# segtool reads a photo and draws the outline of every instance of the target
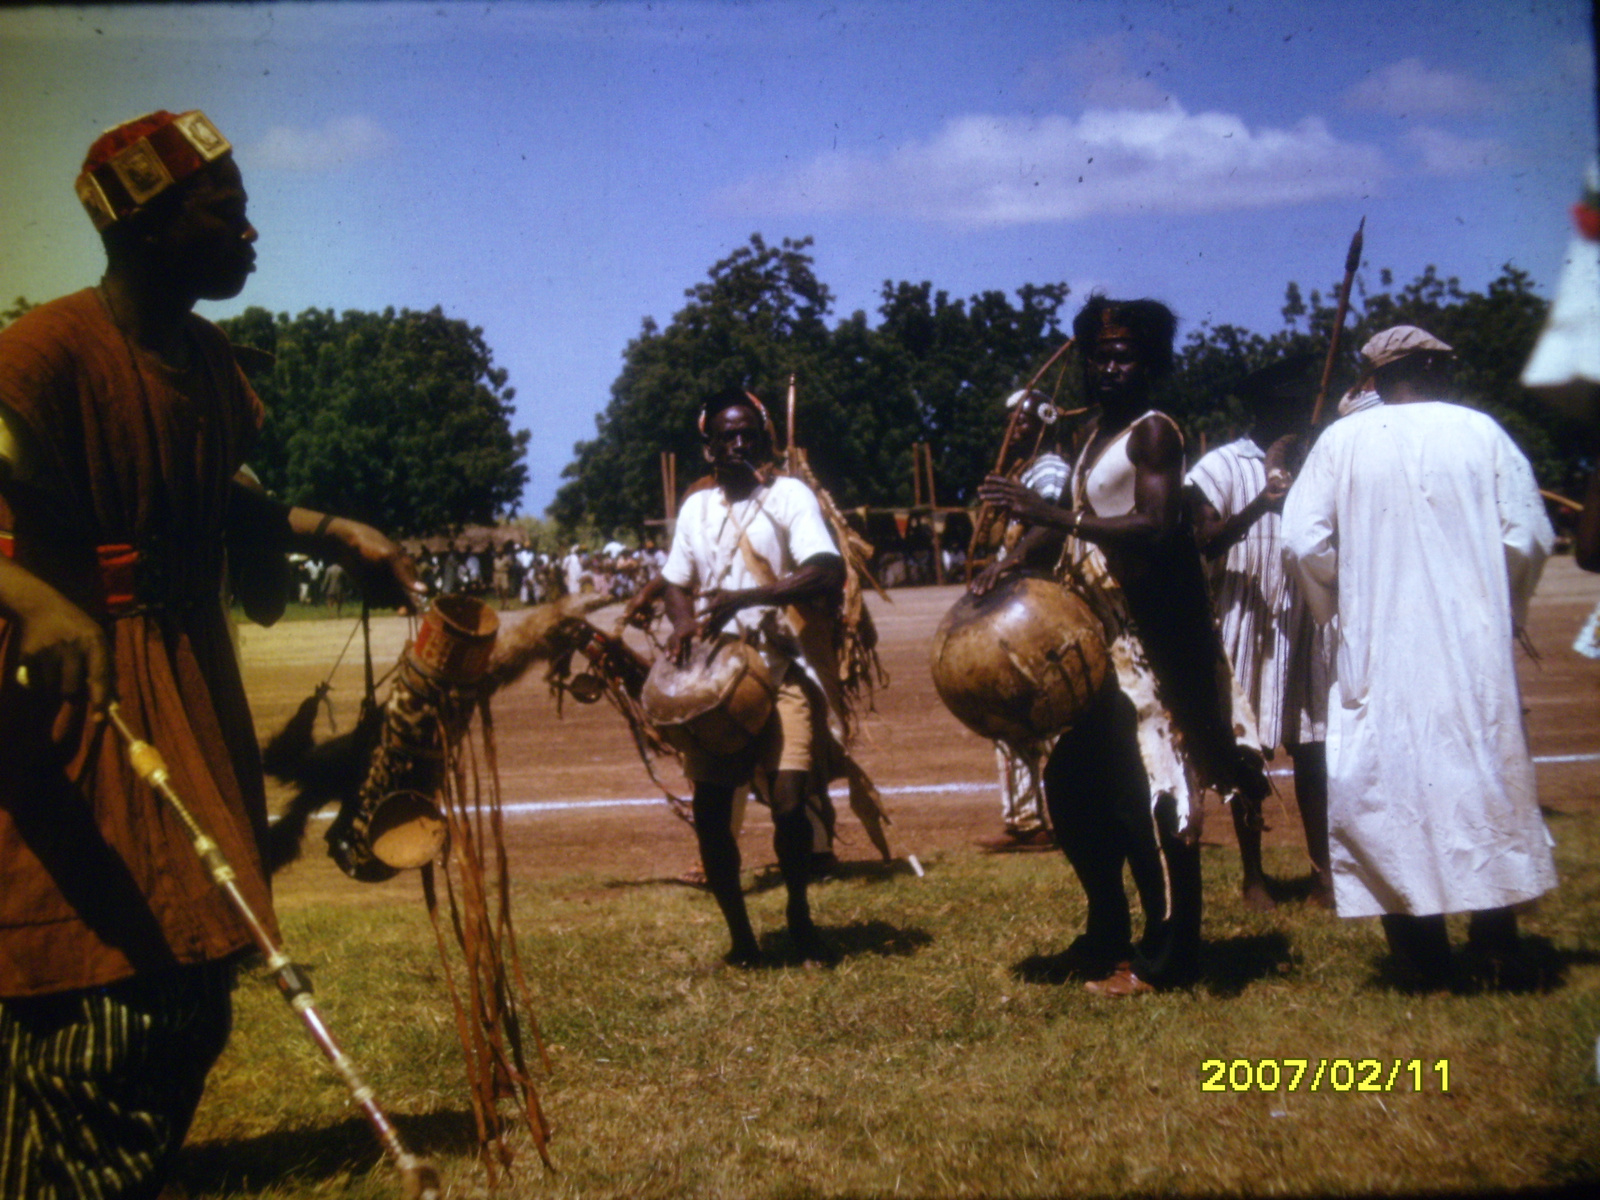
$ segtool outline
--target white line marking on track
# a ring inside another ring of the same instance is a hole
[[[664,804],[664,797],[609,799],[567,799],[548,801],[511,802],[503,804],[503,811],[508,814],[529,814],[589,808],[646,807]],[[885,796],[957,794],[962,793],[998,793],[998,783],[990,781],[884,787],[879,791]],[[1600,753],[1536,756],[1533,760],[1536,765],[1547,765],[1600,762]],[[1290,768],[1279,768],[1268,771],[1271,776],[1286,777],[1293,776]],[[837,798],[845,798],[848,793],[836,788],[832,793]],[[331,819],[331,815],[318,815],[323,819]]]

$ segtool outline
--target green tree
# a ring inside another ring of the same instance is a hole
[[[664,329],[648,318],[626,350],[623,368],[593,438],[578,444],[550,514],[568,526],[587,516],[603,527],[633,526],[661,513],[659,451],[672,449],[678,455],[680,492],[697,473],[702,451],[693,419],[701,397],[726,386],[744,386],[766,401],[782,437],[788,376],[797,376],[797,440],[805,448],[815,473],[843,507],[911,503],[913,444],[925,440],[934,447],[940,502],[965,500],[990,466],[1004,420],[1003,400],[1027,366],[1060,340],[1057,312],[1068,291],[1065,284],[1020,288],[1016,305],[1002,292],[988,292],[964,302],[933,291],[931,284],[884,283],[876,327],[859,311],[829,328],[830,292],[815,276],[807,239],[770,246],[758,235],[711,268],[709,280],[687,290],[688,303]]]
[[[798,433],[819,479],[843,506],[905,506],[912,501],[913,444],[932,445],[941,503],[967,503],[992,463],[1005,425],[1004,396],[1025,382],[1061,341],[1069,288],[1060,283],[954,299],[930,283],[884,282],[874,323],[860,310],[829,328],[830,293],[814,274],[808,239],[769,246],[758,235],[711,268],[709,279],[687,291],[688,303],[664,329],[648,317],[631,343],[594,438],[578,444],[550,514],[562,525],[639,528],[644,519],[661,515],[660,450],[678,453],[680,493],[699,472],[701,450],[693,419],[700,397],[728,385],[743,385],[765,399],[781,428],[787,377],[799,377]],[[1389,270],[1378,273],[1381,290],[1369,293],[1358,274],[1328,403],[1360,376],[1359,347],[1378,330],[1400,322],[1421,325],[1456,346],[1465,401],[1496,416],[1523,448],[1546,486],[1560,486],[1577,470],[1580,436],[1521,389],[1518,379],[1548,308],[1524,273],[1508,264],[1483,292],[1470,292],[1430,268],[1398,290]],[[1243,431],[1247,418],[1231,390],[1250,371],[1292,353],[1326,354],[1338,288],[1305,292],[1293,281],[1286,286],[1281,329],[1267,334],[1232,325],[1204,326],[1188,336],[1158,402],[1182,424],[1193,454]],[[1040,382],[1069,409],[1082,393],[1076,370],[1062,368]]]
[[[1359,348],[1376,333],[1400,323],[1420,326],[1453,346],[1457,356],[1456,380],[1464,403],[1495,416],[1529,458],[1543,486],[1572,486],[1585,444],[1581,431],[1532,396],[1520,384],[1520,371],[1533,350],[1549,305],[1533,291],[1528,274],[1507,263],[1482,292],[1466,291],[1456,277],[1441,277],[1431,265],[1409,283],[1396,289],[1390,269],[1379,271],[1380,292],[1368,292],[1358,274],[1327,403],[1333,406],[1345,389],[1363,374]],[[1244,428],[1244,413],[1229,391],[1247,372],[1291,353],[1309,351],[1325,356],[1336,310],[1337,287],[1310,293],[1309,304],[1302,303],[1299,285],[1289,283],[1283,313],[1285,328],[1267,337],[1230,326],[1204,327],[1188,337],[1171,390],[1170,406],[1196,450],[1201,432],[1213,443]]]
[[[528,475],[524,461],[529,433],[511,430],[513,392],[504,370],[495,366],[481,329],[447,317],[437,307],[426,312],[387,309],[381,313],[308,309],[295,318],[254,308],[220,324],[234,342],[272,353],[272,367],[252,380],[270,415],[250,462],[266,486],[287,501],[355,517],[398,535],[424,534],[472,523],[489,523],[514,510]]]
[[[987,291],[962,302],[932,290],[931,283],[884,283],[876,336],[880,355],[892,373],[889,387],[903,388],[910,402],[910,419],[896,422],[904,440],[904,465],[878,488],[871,504],[900,504],[911,500],[910,440],[927,441],[933,448],[940,503],[970,502],[984,475],[991,470],[1007,418],[1005,396],[1022,385],[1063,338],[1058,314],[1070,291],[1065,283],[1020,288],[1015,306],[1003,292]],[[1058,377],[1053,373],[1041,385],[1052,390]]]
[[[602,528],[639,525],[644,519],[663,515],[659,452],[669,449],[678,455],[680,492],[694,479],[703,456],[694,418],[701,398],[723,388],[741,385],[769,402],[783,397],[790,373],[808,381],[823,377],[821,366],[830,335],[825,322],[833,297],[813,272],[806,239],[769,246],[757,235],[711,268],[709,279],[685,291],[689,302],[663,330],[649,316],[625,350],[623,370],[612,386],[612,399],[596,420],[596,437],[579,443],[550,511],[555,520],[574,527],[586,517]],[[811,420],[813,391],[807,382],[806,417]],[[775,407],[774,420],[782,424],[783,414]]]

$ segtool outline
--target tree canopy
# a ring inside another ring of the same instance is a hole
[[[480,328],[449,318],[436,307],[430,311],[334,312],[310,308],[293,318],[254,307],[220,324],[233,342],[273,354],[271,368],[251,375],[270,416],[249,462],[266,486],[286,501],[358,518],[398,536],[423,534],[473,523],[492,523],[499,515],[514,511],[527,478],[526,449],[530,434],[511,430],[513,392],[504,370],[496,367]]]
[[[1549,304],[1536,294],[1529,275],[1508,262],[1482,292],[1467,291],[1456,277],[1441,278],[1431,265],[1407,285],[1396,288],[1390,270],[1378,271],[1380,291],[1367,291],[1358,274],[1344,328],[1329,405],[1361,374],[1359,347],[1381,330],[1403,324],[1420,326],[1452,346],[1456,354],[1455,379],[1461,402],[1488,413],[1501,423],[1528,457],[1543,487],[1570,487],[1582,470],[1578,462],[1588,441],[1570,420],[1564,419],[1520,385],[1520,373],[1536,344]],[[1312,289],[1308,302],[1295,282],[1287,284],[1283,309],[1284,328],[1267,337],[1231,326],[1203,326],[1188,337],[1172,386],[1171,409],[1189,433],[1219,435],[1243,426],[1242,410],[1227,399],[1230,387],[1251,370],[1294,352],[1309,351],[1325,356],[1336,311],[1337,284],[1327,295]]]
[[[601,528],[634,527],[662,514],[659,452],[677,452],[681,493],[702,457],[693,415],[702,396],[734,384],[764,399],[782,432],[788,375],[798,378],[798,434],[818,477],[842,505],[906,506],[912,502],[912,446],[923,441],[932,446],[940,503],[967,503],[993,461],[1005,424],[1004,397],[1025,382],[1066,336],[1068,286],[1059,282],[955,299],[928,283],[884,282],[874,323],[861,311],[834,321],[831,292],[815,275],[809,238],[770,246],[757,234],[686,292],[688,302],[664,329],[648,317],[630,344],[593,438],[577,444],[550,514],[568,527],[589,519]],[[1545,487],[1571,486],[1584,440],[1518,383],[1548,307],[1524,272],[1509,264],[1479,293],[1430,268],[1398,289],[1389,270],[1378,271],[1379,290],[1366,289],[1367,272],[1357,273],[1329,404],[1358,376],[1358,350],[1375,332],[1396,324],[1418,324],[1456,347],[1463,402],[1493,414],[1524,449]],[[1230,391],[1250,371],[1298,350],[1326,354],[1338,285],[1325,293],[1287,284],[1281,329],[1265,334],[1233,325],[1203,325],[1187,336],[1160,401],[1181,423],[1195,457],[1202,441],[1234,436],[1245,427],[1244,412]],[[1078,371],[1068,367],[1040,381],[1067,408],[1082,394]]]
[[[687,290],[688,303],[664,329],[648,317],[625,351],[623,367],[592,439],[579,443],[550,513],[569,526],[587,517],[603,528],[637,525],[661,514],[660,451],[675,451],[683,486],[702,457],[694,416],[701,398],[724,387],[743,386],[762,398],[782,432],[788,376],[798,377],[797,436],[817,474],[843,506],[911,503],[913,444],[928,441],[934,448],[937,476],[950,483],[939,499],[962,502],[977,488],[1003,425],[1003,399],[1030,365],[1061,340],[1056,311],[1069,293],[1065,284],[1020,289],[1016,304],[1000,291],[954,301],[931,285],[884,282],[876,327],[860,311],[829,328],[832,294],[814,275],[809,238],[770,246],[758,234],[711,268],[709,279]]]

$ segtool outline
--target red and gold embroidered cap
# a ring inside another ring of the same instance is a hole
[[[203,113],[196,109],[178,115],[160,109],[105,131],[91,146],[75,185],[76,193],[99,231],[133,214],[169,188],[231,151],[232,147]]]

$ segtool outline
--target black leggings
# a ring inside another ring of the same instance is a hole
[[[1201,871],[1198,845],[1178,837],[1175,799],[1163,794],[1152,813],[1149,781],[1138,749],[1136,709],[1123,691],[1109,685],[1103,698],[1057,742],[1044,771],[1045,794],[1056,836],[1084,887],[1088,908],[1086,940],[1093,952],[1113,961],[1128,960],[1138,977],[1161,987],[1191,984],[1198,974],[1201,918]],[[1136,948],[1132,943],[1130,907],[1123,883],[1124,863],[1131,870],[1145,917],[1144,933]]]

